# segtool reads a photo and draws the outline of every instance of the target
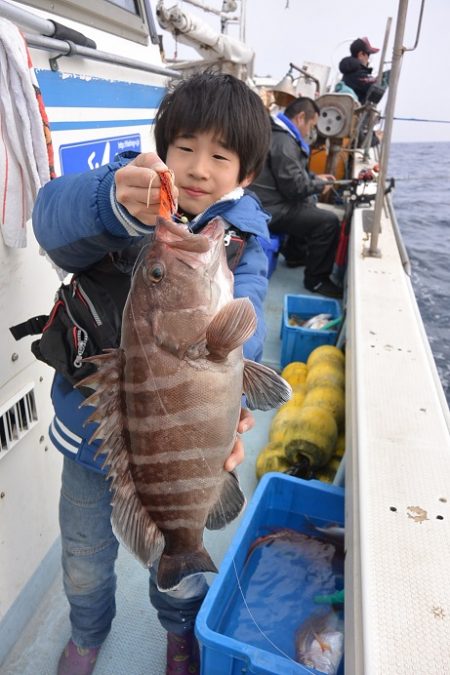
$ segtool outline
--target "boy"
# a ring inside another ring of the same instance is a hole
[[[255,197],[243,190],[261,170],[270,141],[270,124],[262,102],[244,83],[231,76],[203,73],[182,82],[164,98],[156,117],[155,134],[158,157],[153,153],[122,157],[116,162],[87,173],[62,177],[46,185],[39,193],[33,215],[33,225],[37,239],[56,265],[76,274],[81,286],[86,283],[91,290],[90,301],[101,308],[107,300],[120,315],[128,292],[133,264],[155,221],[160,201],[159,178],[154,179],[148,196],[148,188],[153,169],[162,170],[167,167],[174,172],[181,218],[186,218],[196,233],[215,215],[221,215],[233,231],[241,258],[228,261],[235,275],[235,297],[251,297],[258,317],[258,329],[244,347],[245,357],[256,360],[261,357],[264,334],[262,307],[267,288],[267,261],[256,235],[268,238],[268,217]],[[91,675],[99,650],[109,631],[115,612],[115,582],[114,565],[119,545],[111,530],[109,486],[102,473],[101,461],[93,458],[99,443],[88,444],[93,426],[82,426],[91,409],[79,408],[83,396],[57,371],[52,390],[55,415],[50,432],[53,443],[65,454],[60,505],[60,522],[63,550],[64,587],[71,609],[72,636],[59,660],[58,675]],[[175,593],[160,593],[150,570],[150,598],[168,635],[167,652],[167,675],[199,672],[198,646],[193,633],[195,618],[207,589],[206,582],[201,574],[188,578]],[[231,471],[243,458],[243,446],[238,440],[224,468]],[[243,432],[253,424],[253,417],[243,409],[238,430]],[[120,321],[117,334],[111,337],[111,346],[117,346],[120,339]]]

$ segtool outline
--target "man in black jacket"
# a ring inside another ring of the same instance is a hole
[[[333,266],[339,234],[339,220],[335,214],[316,205],[317,195],[327,189],[327,183],[335,178],[328,174],[316,175],[308,170],[310,148],[306,141],[318,121],[319,108],[311,98],[299,97],[289,104],[285,111],[271,118],[272,126],[272,134],[271,147],[263,170],[250,186],[260,199],[264,207],[272,216],[269,228],[273,233],[290,235],[289,241],[307,242],[307,255],[304,276],[304,285],[310,291],[331,297],[342,297],[342,290],[332,282],[329,277]]]
[[[350,50],[351,56],[344,57],[340,62],[339,69],[343,76],[342,81],[355,92],[361,105],[365,102],[367,93],[372,84],[376,82],[376,78],[372,76],[372,68],[368,66],[370,55],[376,53],[380,50],[372,46],[367,37],[355,39],[350,46]]]

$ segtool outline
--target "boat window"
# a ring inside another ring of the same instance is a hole
[[[108,0],[109,2],[137,15],[138,11],[135,0]]]
[[[76,28],[90,38],[88,27],[104,31],[143,44],[148,44],[149,34],[153,43],[154,41],[151,29],[153,22],[149,0],[26,0],[23,4],[30,5],[47,12],[47,18],[51,19],[54,14],[79,22],[87,27],[84,31],[82,27]]]

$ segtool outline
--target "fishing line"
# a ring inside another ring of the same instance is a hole
[[[243,602],[246,609],[257,630],[259,631],[263,638],[283,656],[287,659],[293,663],[297,665],[302,665],[294,659],[288,654],[274,643],[268,636],[260,627],[253,615],[245,597],[244,592],[241,585],[236,564],[233,558],[233,565],[235,573],[237,584],[242,597]]]

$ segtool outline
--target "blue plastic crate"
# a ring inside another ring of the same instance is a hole
[[[336,344],[337,330],[319,330],[307,329],[300,326],[289,326],[289,317],[294,314],[305,320],[323,313],[331,315],[331,319],[342,318],[341,306],[338,300],[323,298],[307,295],[294,295],[286,294],[284,298],[283,314],[281,332],[282,345],[280,363],[282,369],[291,361],[299,361],[306,362],[309,355],[315,348],[325,344]]]
[[[274,528],[299,528],[299,522],[305,521],[305,516],[314,522],[344,524],[344,489],[314,480],[306,481],[280,473],[267,473],[261,480],[245,513],[237,531],[220,567],[219,573],[215,579],[203,603],[196,622],[196,633],[201,649],[201,675],[240,675],[245,672],[260,675],[303,675],[319,672],[301,665],[275,652],[267,641],[267,648],[258,647],[230,636],[227,620],[234,603],[241,599],[238,595],[248,549],[254,540]],[[344,674],[343,659],[337,675]]]
[[[268,278],[270,278],[276,268],[279,253],[283,239],[282,235],[271,234],[269,243],[265,238],[259,237],[258,238],[263,249],[268,259]]]

